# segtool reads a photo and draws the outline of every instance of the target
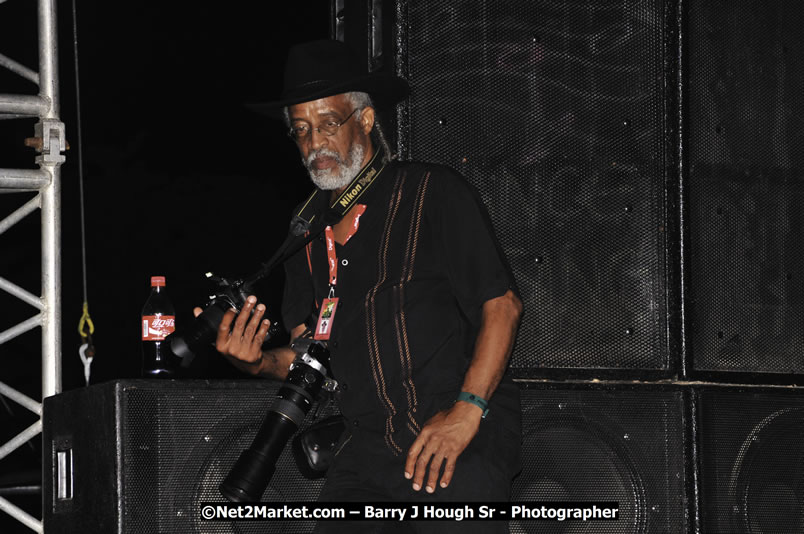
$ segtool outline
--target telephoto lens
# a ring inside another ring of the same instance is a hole
[[[297,355],[290,367],[289,372],[263,422],[251,446],[243,452],[228,475],[219,488],[222,495],[231,502],[258,502],[266,489],[274,472],[277,461],[289,440],[300,426],[325,383],[334,384],[328,377],[329,352],[325,346],[317,342],[311,342],[305,348],[303,353]]]

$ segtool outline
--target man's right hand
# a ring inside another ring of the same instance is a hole
[[[227,310],[224,315],[219,326],[215,344],[215,348],[239,369],[253,375],[263,373],[263,352],[261,348],[270,327],[270,320],[262,320],[266,307],[262,304],[257,304],[257,298],[253,295],[248,297],[240,313],[233,309]],[[197,307],[192,311],[196,317],[203,311]]]
[[[281,347],[263,351],[262,346],[271,324],[269,320],[263,318],[266,309],[263,304],[257,304],[257,298],[253,295],[248,297],[240,313],[233,309],[226,311],[219,326],[215,345],[216,349],[239,370],[252,375],[265,375],[282,380],[286,378],[289,367],[296,355],[290,347]],[[304,331],[304,325],[300,325],[292,330],[291,335],[293,339]],[[192,311],[196,317],[203,311],[199,306]]]

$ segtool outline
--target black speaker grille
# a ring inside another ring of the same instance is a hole
[[[691,261],[688,271],[691,298],[688,311],[695,370],[804,373],[802,326],[804,322],[804,137],[804,4],[797,1],[740,0],[728,2],[689,2],[687,15],[689,34],[688,84],[690,245]]]
[[[555,2],[523,0],[490,2],[421,0],[404,2],[399,14],[402,39],[399,67],[412,84],[412,95],[400,126],[400,143],[409,158],[444,163],[461,171],[481,192],[520,287],[527,309],[511,366],[522,371],[541,368],[668,369],[664,272],[664,12],[662,0],[616,2]]]
[[[591,532],[618,534],[687,532],[686,517],[683,406],[683,394],[673,391],[583,390],[529,388],[522,391],[523,421],[523,455],[525,466],[513,485],[513,501],[619,501],[620,517],[618,521],[585,524],[576,522],[510,521],[511,534]]]
[[[168,389],[138,387],[126,389],[123,401],[127,406],[128,416],[122,429],[123,444],[130,460],[123,466],[126,488],[123,487],[125,532],[187,533],[294,533],[311,532],[315,523],[302,521],[214,522],[201,520],[200,502],[226,502],[217,489],[241,452],[250,445],[278,388],[278,384],[266,381],[237,387],[233,382],[212,383],[205,389],[190,381],[186,387],[178,383]],[[299,473],[288,445],[280,458],[274,475],[261,500],[265,502],[315,501],[324,480],[309,481]],[[334,408],[327,407],[319,412],[322,416],[332,415]]]
[[[705,391],[700,394],[700,414],[699,435],[702,466],[701,488],[704,531],[708,533],[749,534],[760,534],[804,532],[804,409],[804,398],[790,394],[727,390],[723,391]]]

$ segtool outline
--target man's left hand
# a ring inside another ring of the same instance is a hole
[[[409,450],[405,467],[405,477],[413,480],[413,489],[419,491],[427,474],[426,491],[433,494],[438,482],[438,477],[442,464],[446,462],[440,485],[443,489],[448,486],[453,476],[457,459],[478,432],[482,413],[478,407],[464,402],[458,402],[452,407],[438,413],[428,420]]]

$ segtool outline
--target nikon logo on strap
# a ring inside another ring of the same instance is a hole
[[[367,191],[384,169],[382,162],[382,150],[377,150],[370,161],[355,177],[330,207],[328,211],[337,213],[339,218],[343,217],[356,203],[359,198]],[[317,188],[310,196],[296,215],[293,221],[304,222],[308,228],[316,217],[317,196],[326,193]]]
[[[345,214],[352,205],[373,182],[377,175],[381,172],[382,168],[378,170],[372,167],[366,167],[367,172],[361,176],[359,176],[357,183],[350,189],[345,190],[336,202],[338,204],[346,209]]]

